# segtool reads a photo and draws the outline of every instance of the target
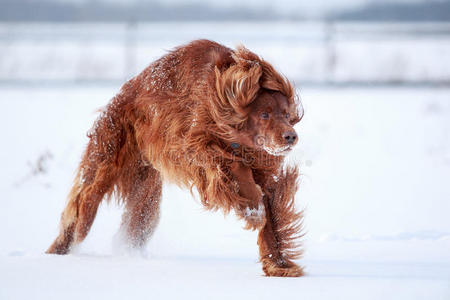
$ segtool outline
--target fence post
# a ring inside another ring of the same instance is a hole
[[[334,72],[335,74],[336,60],[336,49],[335,40],[336,30],[335,25],[333,21],[327,20],[329,21],[325,21],[324,43],[325,61],[325,80],[327,84],[335,83]]]

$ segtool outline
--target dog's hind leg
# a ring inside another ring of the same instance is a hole
[[[61,216],[60,227],[60,232],[58,236],[46,252],[53,254],[67,254],[74,244],[78,244],[84,240],[90,229],[96,215],[99,204],[107,193],[111,193],[114,181],[113,171],[105,163],[94,167],[93,162],[89,163],[88,155],[84,158],[82,162],[73,187],[69,195],[67,204]]]
[[[76,225],[76,221],[78,213],[78,205],[79,197],[78,193],[73,196],[71,191],[68,202],[61,216],[60,225],[60,231],[57,237],[51,245],[47,250],[46,253],[53,254],[67,254],[69,251],[74,239],[74,234]]]
[[[132,183],[132,187],[127,194],[123,196],[126,203],[125,210],[122,217],[122,223],[119,232],[119,237],[130,247],[136,249],[142,249],[145,245],[147,241],[154,231],[159,221],[159,211],[162,189],[162,181],[159,172],[149,165],[145,165],[140,161],[135,171],[128,180]]]
[[[69,195],[68,203],[62,215],[61,220],[60,234],[46,252],[50,253],[67,254],[74,243],[79,243],[84,240],[90,229],[96,215],[99,205],[104,198],[111,195],[123,172],[124,157],[134,151],[134,139],[129,118],[132,114],[127,109],[131,110],[129,105],[134,99],[135,95],[133,87],[134,81],[129,81],[124,86],[121,92],[108,104],[94,124],[88,135],[90,139],[81,162],[73,187]]]

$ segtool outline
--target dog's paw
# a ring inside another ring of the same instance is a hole
[[[258,230],[262,229],[264,226],[266,222],[266,215],[264,205],[260,202],[257,207],[246,207],[242,212],[244,220],[246,221],[246,224],[245,229]]]
[[[269,268],[266,270],[264,270],[266,276],[273,277],[300,277],[304,275],[305,274],[303,268],[298,266],[286,268],[278,267],[273,267]]]
[[[266,276],[273,277],[300,277],[304,275],[305,275],[304,269],[296,264],[292,263],[288,266],[280,266],[275,263],[271,261],[263,261],[263,270]]]

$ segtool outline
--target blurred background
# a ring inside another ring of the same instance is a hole
[[[200,38],[211,39],[231,47],[241,43],[267,60],[294,82],[305,107],[305,119],[296,127],[301,141],[287,160],[301,165],[302,178],[297,200],[298,208],[305,208],[306,258],[310,260],[335,259],[450,261],[450,189],[448,183],[450,176],[450,0],[403,0],[255,1],[231,1],[57,0],[0,0],[0,91],[2,142],[0,149],[2,201],[0,234],[5,238],[0,248],[2,254],[42,253],[57,234],[57,223],[77,165],[87,140],[86,134],[96,117],[96,111],[112,98],[123,83],[173,47]],[[247,256],[256,259],[256,233],[242,231],[242,224],[233,218],[203,211],[187,192],[170,185],[165,185],[161,225],[149,247],[154,256],[180,255]],[[111,240],[120,223],[120,207],[104,205],[83,248],[85,253],[109,253]]]
[[[247,1],[194,1],[172,0],[166,1],[120,0],[0,0],[0,83],[58,84],[75,83],[115,83],[119,84],[142,69],[166,50],[196,38],[210,38],[231,46],[243,43],[277,65],[294,81],[302,84],[335,85],[444,85],[450,82],[450,63],[449,40],[450,1],[440,0],[405,0],[383,1],[361,0],[335,0],[324,3],[316,1]]]

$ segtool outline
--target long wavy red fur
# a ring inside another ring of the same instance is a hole
[[[127,211],[124,216],[123,223],[136,245],[145,243],[146,237],[142,232],[149,233],[157,220],[162,179],[169,180],[198,191],[203,205],[208,209],[214,210],[221,209],[226,213],[233,209],[242,209],[248,205],[248,200],[240,196],[229,167],[232,162],[239,161],[251,167],[256,183],[262,187],[265,193],[264,202],[268,216],[266,226],[261,230],[258,241],[264,269],[267,275],[282,276],[299,276],[304,272],[291,261],[300,255],[294,242],[300,230],[302,214],[294,212],[294,197],[298,172],[294,169],[282,169],[283,158],[270,155],[261,150],[245,149],[240,153],[234,153],[230,147],[247,121],[250,104],[262,88],[280,92],[286,97],[292,107],[296,106],[295,94],[289,81],[281,75],[268,63],[243,47],[232,50],[214,42],[206,40],[199,40],[177,48],[153,63],[141,73],[123,85],[122,89],[105,108],[89,133],[90,140],[82,159],[74,185],[69,196],[69,202],[62,216],[60,234],[47,252],[63,254],[70,250],[72,244],[81,242],[87,234],[94,219],[99,203],[115,193],[118,199],[126,204]],[[278,176],[278,182],[273,181],[274,176]]]

